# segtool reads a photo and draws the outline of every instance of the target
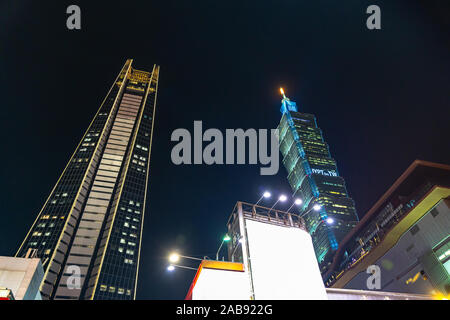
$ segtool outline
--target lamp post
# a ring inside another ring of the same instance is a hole
[[[298,199],[295,199],[294,203],[292,204],[286,212],[289,213],[289,210],[292,209],[293,206],[296,205],[300,205],[302,204],[302,200],[300,198],[296,198]]]
[[[181,255],[180,254],[176,252],[172,252],[169,256],[168,259],[170,263],[170,264],[167,268],[167,270],[171,272],[175,270],[175,267],[180,268],[192,270],[197,270],[197,268],[194,268],[177,264],[181,257],[182,258],[202,261],[203,259],[198,258],[189,256]]]
[[[304,216],[313,210],[315,211],[319,211],[321,208],[322,207],[318,204],[315,204],[314,206],[305,212],[300,214],[300,217],[303,217]]]
[[[178,254],[177,252],[174,252],[169,255],[169,262],[174,263],[178,262],[181,259],[179,258],[184,258],[194,260],[200,260],[200,261],[204,260],[199,258],[187,256]]]
[[[268,213],[270,213],[272,209],[276,206],[277,203],[281,201],[282,202],[286,201],[287,199],[288,198],[284,195],[280,195],[280,196],[274,204],[270,209]]]
[[[231,240],[231,239],[228,235],[227,233],[223,238],[220,246],[219,247],[219,248],[216,254],[216,260],[220,260],[218,258],[220,250],[221,250],[221,246],[222,247],[224,242],[227,242]]]
[[[180,268],[192,270],[197,270],[197,268],[194,268],[180,265],[172,264],[167,267],[167,270],[171,272],[175,270],[175,267]]]
[[[256,205],[264,198],[269,198],[271,197],[271,193],[267,191],[266,190],[263,194],[255,204]]]

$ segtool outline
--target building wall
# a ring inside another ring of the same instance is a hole
[[[43,278],[44,273],[40,259],[36,258],[30,259],[24,258],[4,257],[0,257],[0,287],[4,287],[11,290],[16,300],[42,300],[39,290],[39,286]]]
[[[444,273],[445,269],[439,261],[434,262],[430,265],[426,265],[430,254],[434,256],[433,249],[446,238],[448,239],[450,232],[450,215],[449,202],[445,200],[441,200],[434,208],[427,213],[405,233],[401,237],[397,243],[379,259],[374,263],[379,266],[381,271],[381,290],[392,292],[401,292],[417,294],[430,294],[437,288],[443,289],[446,284],[450,283],[450,275]],[[362,271],[346,284],[344,288],[349,289],[356,289],[367,290],[366,282],[369,274]],[[426,279],[421,275],[415,276],[422,271],[426,274]],[[407,279],[411,279],[407,284]]]

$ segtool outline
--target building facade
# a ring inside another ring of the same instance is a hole
[[[378,290],[416,294],[428,294],[450,296],[450,166],[423,161],[415,160],[410,166],[375,204],[353,230],[342,241],[331,266],[325,277],[327,286],[338,288],[367,290],[367,267],[377,265],[381,277]]]
[[[328,146],[323,137],[321,129],[317,125],[315,116],[311,114],[298,112],[297,104],[285,96],[282,90],[283,97],[281,108],[282,117],[278,127],[280,148],[283,158],[283,163],[288,173],[288,180],[293,191],[293,195],[303,200],[303,210],[308,212],[304,217],[308,229],[312,237],[316,256],[322,271],[324,271],[338,247],[340,240],[356,225],[358,218],[353,200],[349,197],[344,180],[339,174],[335,160],[331,156]],[[321,211],[309,210],[315,204],[321,205]],[[332,217],[333,224],[322,223]]]
[[[41,261],[40,259],[27,256],[23,258],[0,256],[0,299],[13,300],[42,300],[39,288],[43,278],[44,272]]]
[[[154,65],[151,72],[137,70],[132,67],[133,60],[129,59],[125,63],[106,96],[84,135],[57,182],[16,254],[17,257],[23,257],[30,249],[35,250],[37,255],[42,261],[45,273],[40,288],[42,299],[135,299],[146,194],[149,175],[150,157],[158,82],[159,66]]]

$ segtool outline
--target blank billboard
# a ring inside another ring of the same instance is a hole
[[[246,272],[202,268],[199,275],[192,292],[192,300],[249,300],[251,297],[250,282]]]
[[[248,244],[255,299],[285,299],[318,300],[327,299],[327,294],[321,276],[312,244],[311,236],[305,231],[299,228],[279,226],[246,219],[247,238]]]

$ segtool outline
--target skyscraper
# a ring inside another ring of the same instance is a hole
[[[353,200],[348,195],[344,179],[339,174],[335,160],[331,156],[328,146],[324,140],[321,130],[318,126],[314,115],[299,112],[296,103],[285,96],[284,91],[280,89],[283,96],[281,108],[282,117],[278,128],[279,132],[280,150],[283,156],[283,163],[288,173],[288,179],[295,197],[300,197],[303,201],[304,217],[307,227],[311,234],[317,259],[323,272],[332,257],[333,253],[337,250],[339,241],[357,224],[358,218]],[[321,209],[317,211],[311,209],[315,203],[321,205]]]
[[[42,261],[45,273],[40,288],[43,299],[135,299],[144,213],[149,172],[150,156],[158,82],[159,66],[154,65],[151,72],[132,69],[132,60],[128,59],[122,68],[88,128],[57,182],[16,254],[19,258],[33,250]]]

